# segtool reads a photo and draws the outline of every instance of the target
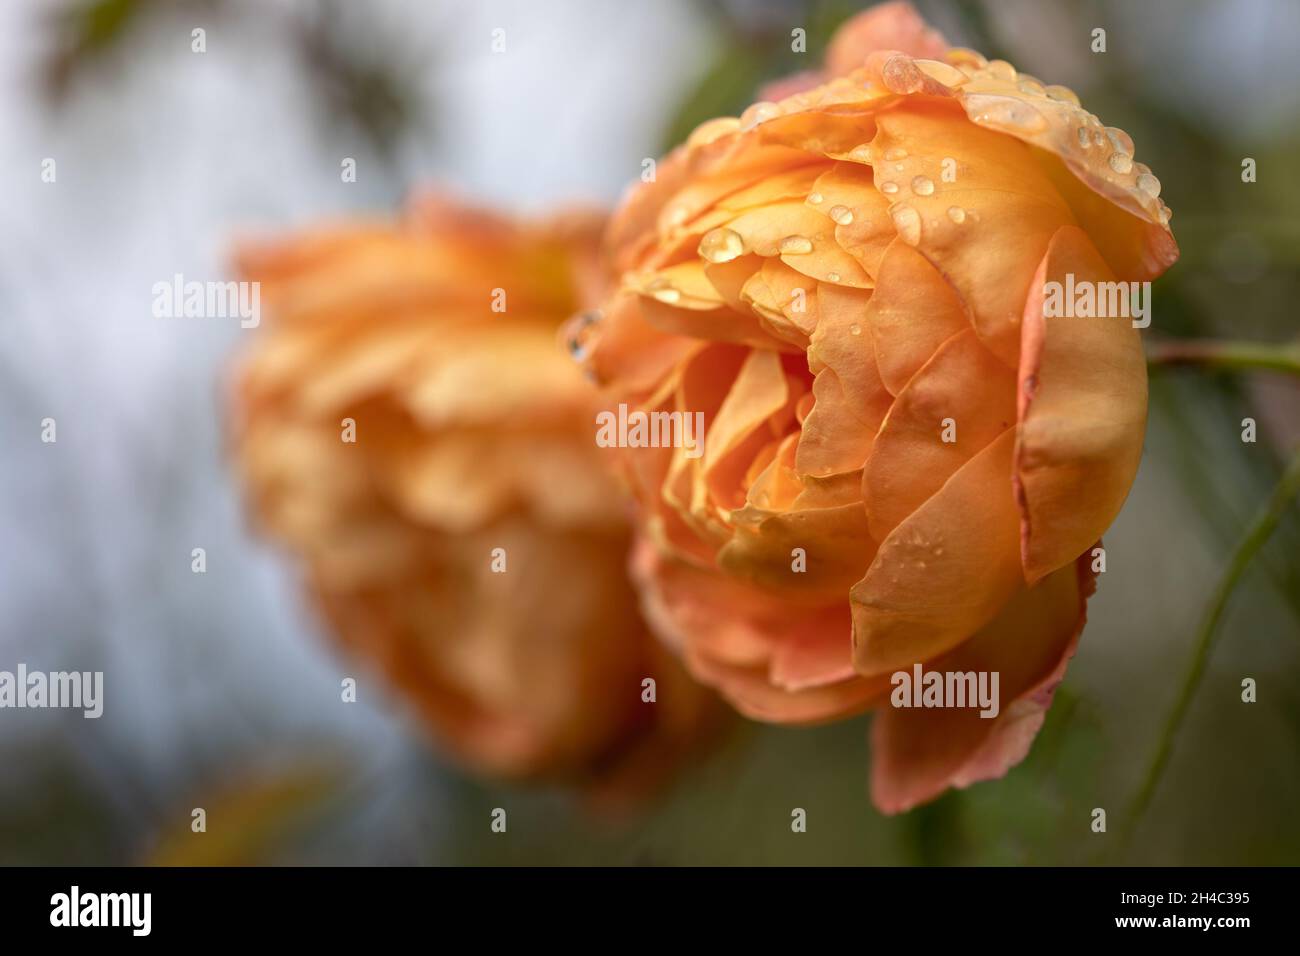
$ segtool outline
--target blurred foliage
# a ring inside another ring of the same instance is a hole
[[[340,796],[346,773],[343,767],[326,761],[297,758],[277,767],[246,770],[234,780],[196,800],[206,814],[205,831],[194,832],[192,811],[178,810],[176,816],[179,822],[165,830],[147,863],[164,866],[226,866],[255,865],[271,862],[280,848],[309,829]]]
[[[425,127],[432,115],[431,106],[417,84],[419,63],[428,61],[428,50],[413,49],[410,36],[386,35],[362,6],[341,0],[322,0],[295,8],[238,0],[59,0],[45,18],[46,52],[40,70],[40,87],[52,106],[63,106],[113,55],[122,56],[139,44],[146,29],[160,23],[187,23],[183,39],[188,49],[190,24],[198,24],[208,30],[217,19],[234,28],[270,30],[283,36],[285,46],[297,56],[312,89],[321,99],[321,113],[328,124],[359,132],[381,158],[391,159],[400,141]]]

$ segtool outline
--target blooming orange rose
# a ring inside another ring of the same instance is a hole
[[[589,435],[592,388],[556,345],[557,327],[604,285],[595,253],[600,219],[587,215],[552,224],[520,224],[433,198],[414,204],[404,222],[319,228],[279,242],[243,247],[237,261],[244,278],[260,282],[268,316],[238,371],[233,442],[237,463],[263,528],[301,557],[310,589],[344,646],[375,665],[410,699],[455,757],[481,771],[514,776],[564,777],[619,791],[654,772],[693,735],[708,697],[648,635],[623,569],[631,536],[623,503]],[[642,700],[645,678],[656,680],[655,703]]]
[[[739,118],[706,122],[628,197],[606,237],[623,280],[598,322],[573,331],[589,370],[633,413],[705,413],[703,455],[679,447],[630,450],[624,459],[643,514],[635,568],[652,621],[694,672],[751,717],[772,722],[817,722],[879,707],[873,730],[872,797],[884,812],[901,811],[953,787],[999,776],[1025,756],[1082,630],[1094,546],[1119,511],[1139,465],[1146,417],[1146,375],[1139,335],[1129,317],[1058,316],[1043,304],[1059,289],[1112,289],[1099,283],[1151,280],[1178,257],[1156,178],[1134,158],[1131,139],[1082,108],[1074,94],[965,49],[951,49],[906,6],[893,3],[853,20],[835,39],[825,75],[784,82],[785,99],[754,104]],[[999,707],[930,706],[909,683],[931,673],[998,678]]]

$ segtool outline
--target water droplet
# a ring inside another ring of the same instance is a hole
[[[603,319],[603,312],[597,308],[576,314],[567,321],[564,326],[564,340],[566,348],[571,358],[580,362],[588,356],[588,343],[595,326]]]
[[[851,161],[869,164],[873,161],[873,153],[870,144],[863,144],[853,148],[849,153],[848,157]]]
[[[1161,184],[1157,177],[1148,172],[1140,174],[1136,180],[1136,184],[1137,188],[1148,196],[1153,198],[1159,195],[1161,188]]]
[[[841,279],[840,274],[832,271],[827,274],[827,280],[832,283],[838,283]]]
[[[1041,96],[1045,94],[1045,89],[1042,83],[1032,76],[1026,75],[1022,75],[1017,84],[1018,89],[1022,92],[1031,95]]]
[[[810,254],[813,250],[813,244],[809,239],[803,236],[795,235],[784,237],[780,242],[778,246],[780,254],[797,255]]]
[[[1087,128],[1082,126],[1077,129],[1077,136],[1080,146],[1085,149],[1089,148],[1091,144],[1091,138]]]
[[[987,65],[987,60],[983,55],[972,49],[961,47],[954,47],[949,49],[945,55],[946,60],[959,68],[964,66],[981,69]]]
[[[1113,171],[1119,174],[1127,174],[1132,169],[1132,159],[1130,155],[1124,152],[1116,151],[1111,154],[1108,159],[1108,164]]]
[[[850,327],[850,331],[852,335],[856,336],[860,336],[862,331],[860,325],[857,323],[853,323]]]
[[[814,205],[820,204],[825,200],[822,194],[818,192],[811,192],[807,198],[807,202]]]
[[[993,94],[970,94],[965,97],[964,104],[969,117],[975,122],[1020,132],[1032,132],[1044,129],[1049,125],[1041,112],[1025,100],[1012,96]]]
[[[881,70],[881,78],[886,88],[895,93],[904,94],[916,92],[924,85],[924,76],[909,56],[902,54],[890,57]]]
[[[854,218],[853,213],[849,208],[843,205],[838,205],[831,207],[828,213],[831,219],[840,225],[846,226],[851,224]]]
[[[906,168],[903,163],[898,163],[894,165],[894,170],[897,172],[903,172]]]
[[[671,286],[667,279],[660,277],[651,281],[646,288],[656,300],[668,304],[672,304],[680,301],[681,295],[679,290]]]
[[[896,161],[904,159],[908,156],[906,149],[901,147],[891,147],[884,152],[883,157],[886,161]]]
[[[947,209],[947,214],[950,220],[956,224],[962,224],[966,219],[966,212],[961,206],[952,206]]]
[[[927,177],[922,175],[918,175],[911,180],[911,188],[913,193],[919,196],[928,196],[933,194],[935,187],[933,181]]]
[[[921,219],[916,210],[909,206],[900,204],[893,207],[890,211],[897,232],[900,238],[909,245],[915,246],[919,243],[921,235]]]
[[[1121,129],[1113,127],[1105,127],[1105,133],[1115,150],[1123,152],[1132,156],[1135,151],[1135,146],[1131,138],[1126,132]]]
[[[1065,102],[1078,106],[1080,101],[1077,95],[1070,89],[1062,85],[1050,85],[1045,88],[1045,92],[1048,97],[1054,100]]]
[[[880,190],[883,193],[892,195],[898,192],[898,188],[897,184],[891,181],[888,181],[881,184]]]
[[[1017,73],[1014,67],[1007,61],[998,59],[988,62],[986,69],[988,73],[996,79],[1010,82],[1016,79]]]
[[[724,263],[735,259],[744,253],[744,244],[741,235],[729,228],[722,227],[711,230],[702,237],[698,247],[698,254],[711,263]]]
[[[781,111],[777,104],[766,101],[761,101],[753,104],[744,110],[740,117],[740,129],[749,130],[780,115]]]
[[[950,87],[962,85],[967,82],[967,78],[961,71],[946,63],[930,59],[915,59],[914,65],[925,74],[940,83]]]

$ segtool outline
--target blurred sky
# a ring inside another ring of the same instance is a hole
[[[248,335],[234,320],[153,319],[151,287],[178,272],[190,279],[222,279],[231,238],[366,210],[388,212],[411,186],[437,181],[509,209],[533,212],[571,201],[612,203],[659,147],[664,131],[722,43],[719,22],[685,0],[526,0],[461,3],[389,0],[347,5],[345,38],[358,55],[395,63],[422,103],[419,122],[383,159],[359,131],[335,120],[289,42],[286,24],[312,13],[315,3],[229,3],[220,14],[199,5],[165,4],[76,80],[57,109],[39,92],[37,66],[50,47],[49,1],[6,0],[0,11],[0,163],[5,179],[0,211],[0,668],[106,670],[107,708],[99,722],[52,711],[0,713],[0,806],[22,806],[36,775],[74,773],[103,795],[108,829],[123,836],[102,858],[129,859],[159,816],[184,803],[197,782],[268,749],[288,752],[340,746],[383,769],[408,766],[413,745],[399,712],[372,692],[353,707],[339,704],[339,678],[353,669],[333,656],[295,590],[292,567],[249,534],[222,450],[221,394],[228,361]],[[1300,94],[1300,3],[1284,0],[1073,4],[1012,0],[989,6],[989,31],[1023,58],[1018,67],[1086,92],[1091,66],[1085,40],[1059,42],[1095,22],[1109,26],[1120,71],[1220,138],[1257,144],[1294,134]],[[1104,581],[1072,679],[1086,692],[1105,687],[1112,673],[1149,673],[1180,657],[1202,596],[1222,549],[1169,492],[1172,464],[1147,466],[1112,538],[1112,562],[1130,561],[1143,570]],[[1116,705],[1136,722],[1162,712],[1171,692],[1158,690],[1159,707],[1143,700],[1135,683]],[[842,778],[865,813],[865,744],[857,724],[857,764]],[[958,43],[963,21],[949,3],[919,4]],[[731,2],[732,16],[785,16],[782,4]],[[1142,541],[1159,534],[1177,566],[1163,566]],[[340,182],[340,159],[358,158],[359,182]],[[57,419],[58,444],[40,443],[40,421]],[[191,574],[190,551],[206,548],[208,573]],[[205,27],[207,52],[192,54],[190,30]],[[43,158],[57,161],[57,183],[41,183]],[[506,54],[491,53],[491,31],[506,29]]]

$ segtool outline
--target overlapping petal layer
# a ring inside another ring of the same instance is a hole
[[[246,278],[260,282],[268,315],[238,369],[233,450],[261,526],[300,559],[310,591],[341,643],[398,687],[453,756],[484,773],[578,781],[594,796],[619,800],[659,778],[706,722],[709,696],[647,632],[623,568],[631,541],[623,502],[591,438],[592,389],[556,344],[557,327],[604,284],[597,261],[597,217],[523,225],[431,195],[412,204],[403,223],[340,227],[242,248],[238,265]],[[610,368],[631,381],[657,382],[698,348],[693,339],[655,332],[628,308],[629,361]],[[646,677],[657,681],[655,702],[642,699]]]
[[[873,794],[889,812],[1001,772],[1023,757],[1080,631],[1088,591],[1076,568],[1117,514],[1136,470],[1145,418],[1145,372],[1135,330],[1122,318],[1043,318],[1044,284],[1069,274],[1084,282],[1149,281],[1178,256],[1156,179],[1133,156],[1133,142],[1083,109],[1074,94],[945,43],[903,4],[886,4],[850,23],[833,44],[825,71],[779,84],[738,118],[707,122],[659,166],[659,177],[631,193],[607,234],[608,250],[624,277],[609,309],[582,336],[588,367],[612,398],[646,411],[704,412],[708,435],[703,463],[676,449],[629,450],[624,459],[643,514],[638,579],[653,621],[695,673],[756,719],[797,722],[827,719],[883,703],[889,675],[913,666],[1001,671],[1004,703],[999,717],[886,708],[877,719]]]

